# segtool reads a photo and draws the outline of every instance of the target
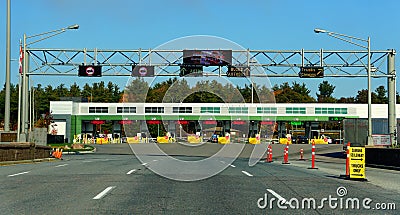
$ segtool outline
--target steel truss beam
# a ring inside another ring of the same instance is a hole
[[[179,76],[179,66],[182,62],[183,54],[182,50],[131,50],[67,49],[48,49],[30,48],[26,50],[30,57],[30,62],[28,75],[51,75],[78,76],[78,65],[102,65],[103,76],[130,76],[133,64],[150,65],[155,66],[155,75],[162,76]],[[322,66],[325,68],[324,77],[367,77],[367,69],[368,54],[366,50],[355,50],[351,51],[341,50],[303,50],[233,50],[232,65],[247,65],[251,66],[251,76],[262,77],[298,77],[299,67],[304,66]],[[395,77],[395,74],[388,74],[387,69],[387,56],[390,54],[395,54],[395,50],[371,51],[371,64],[372,70],[371,77]],[[226,67],[221,68],[221,74],[216,67],[205,67],[205,76],[216,76],[220,74],[225,75]]]

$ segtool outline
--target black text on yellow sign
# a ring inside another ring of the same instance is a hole
[[[363,147],[350,147],[350,152],[349,150],[350,156],[349,170],[350,172],[350,178],[359,178],[364,179],[365,177],[365,148]]]

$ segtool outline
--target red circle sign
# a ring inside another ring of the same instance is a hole
[[[93,67],[90,66],[86,68],[86,73],[88,76],[92,76],[93,75],[95,71]]]

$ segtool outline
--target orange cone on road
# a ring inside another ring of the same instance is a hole
[[[299,160],[305,161],[303,160],[305,160],[304,157],[304,152],[302,147],[300,150],[300,156]]]
[[[288,154],[289,152],[289,143],[287,143],[285,148],[284,149],[284,157],[283,157],[284,159],[282,163],[283,164],[290,164],[288,160],[289,156]]]
[[[312,144],[312,156],[311,163],[312,161],[311,166],[310,168],[307,169],[317,169],[319,168],[315,167],[315,143],[313,139]]]
[[[58,159],[61,159],[62,161],[62,153],[63,149],[60,149],[59,152]]]
[[[266,162],[268,163],[273,162],[272,159],[272,148],[271,144],[269,144],[267,150],[267,154],[265,163]]]
[[[52,156],[53,157],[55,158],[56,156],[56,151],[53,147]]]

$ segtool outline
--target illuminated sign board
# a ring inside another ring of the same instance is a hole
[[[303,125],[303,122],[299,121],[291,121],[290,124],[292,125],[299,126]]]
[[[179,119],[178,124],[183,125],[188,125],[189,123],[189,121],[185,120],[180,120]]]
[[[226,74],[228,78],[229,77],[246,77],[250,76],[250,67],[248,66],[228,66],[228,70]]]
[[[90,121],[91,124],[98,125],[105,124],[105,120],[94,120]]]
[[[276,123],[273,121],[261,121],[260,124],[263,125],[273,125]]]
[[[80,65],[79,68],[78,76],[89,77],[101,77],[102,75],[101,66],[87,65],[88,66]]]
[[[150,125],[159,124],[161,124],[161,121],[159,120],[147,120],[146,123]]]
[[[236,121],[232,121],[232,124],[235,125],[245,125],[246,123],[246,121],[238,120]]]
[[[322,67],[318,67],[314,66],[312,67],[300,67],[299,77],[302,78],[320,78],[324,77],[324,68]]]
[[[198,65],[209,66],[221,66],[230,65],[232,62],[232,50],[183,50],[183,63],[186,64]]]
[[[180,66],[180,75],[181,77],[185,76],[194,77],[199,77],[203,76],[203,66],[201,65],[187,65],[185,64]]]
[[[154,75],[154,66],[146,66],[134,65],[136,66],[132,66],[132,74],[130,75],[137,77],[153,77]]]
[[[217,124],[217,121],[215,120],[206,120],[202,123],[205,124],[209,125],[213,125]]]
[[[329,121],[342,121],[344,118],[345,117],[329,117]]]

